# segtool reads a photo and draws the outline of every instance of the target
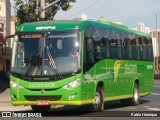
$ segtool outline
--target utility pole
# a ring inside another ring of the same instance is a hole
[[[42,9],[41,8],[41,12],[50,7],[54,5],[60,1],[65,1],[63,0],[57,0],[49,4]]]
[[[40,4],[41,6],[39,9],[39,0],[36,0],[36,8],[35,12],[36,10],[37,20],[39,20],[39,14],[40,12],[40,16],[43,20],[45,17],[45,10],[50,7],[54,5],[60,1],[65,1],[63,0],[57,0],[51,3],[46,6],[45,5],[45,0],[41,0],[40,2],[42,3]]]
[[[41,19],[45,19],[45,10],[43,10],[45,8],[45,0],[41,0],[41,1],[40,5],[42,10],[44,11],[41,12],[40,15]]]
[[[39,21],[39,0],[36,0],[36,9],[35,12],[36,10],[37,21]]]
[[[156,48],[157,46],[156,52],[157,56],[156,57],[156,70],[158,74],[158,64],[159,52],[159,47],[158,36],[157,23],[157,13],[156,16],[156,45],[157,43]]]

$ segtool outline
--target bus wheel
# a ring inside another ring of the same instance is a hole
[[[132,101],[132,105],[138,105],[139,103],[139,98],[140,100],[139,93],[139,88],[137,83],[134,84],[133,94]]]
[[[49,111],[49,110],[51,106],[52,105],[43,106],[31,105],[32,110],[35,111]]]
[[[96,91],[95,97],[94,100],[94,104],[82,105],[80,107],[81,111],[86,111],[91,112],[95,111],[93,112],[98,112],[102,110],[103,110],[104,106],[103,101],[103,95],[102,88],[99,87]]]
[[[95,96],[95,103],[91,106],[93,107],[93,111],[97,112],[103,110],[104,105],[103,100],[103,95],[102,88],[98,87],[100,88],[97,88]]]

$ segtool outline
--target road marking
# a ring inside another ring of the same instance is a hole
[[[150,94],[156,95],[160,95],[160,94],[156,93],[152,93]]]
[[[148,106],[142,106],[145,108],[152,111],[160,111],[160,108],[153,108],[152,106],[152,108]]]
[[[149,110],[156,111],[160,111],[160,108],[146,108]]]

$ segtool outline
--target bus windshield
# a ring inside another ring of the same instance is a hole
[[[77,31],[59,31],[53,32],[37,33],[17,34],[15,37],[15,41],[13,47],[12,68],[12,72],[19,74],[21,74],[27,76],[43,76],[62,75],[68,73],[73,73],[79,70],[80,68],[80,33],[77,29]]]

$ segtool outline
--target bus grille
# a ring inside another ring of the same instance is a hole
[[[43,100],[56,101],[60,100],[62,96],[61,95],[49,96],[32,96],[26,95],[24,96],[26,100],[31,101]]]

